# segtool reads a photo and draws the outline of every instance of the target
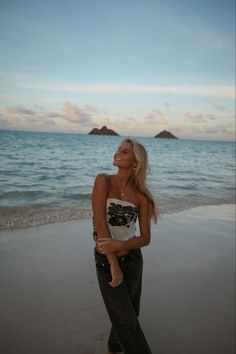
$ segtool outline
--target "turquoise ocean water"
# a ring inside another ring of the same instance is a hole
[[[116,136],[104,136],[69,134],[0,131],[0,229],[16,228],[89,217],[91,216],[91,193],[95,176],[99,173],[116,174],[116,169],[112,164],[113,155],[123,138]],[[200,205],[211,205],[235,203],[235,146],[234,142],[159,139],[151,138],[136,138],[145,146],[149,154],[150,172],[148,178],[148,184],[158,202],[162,214],[170,213]]]

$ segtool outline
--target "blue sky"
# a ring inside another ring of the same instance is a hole
[[[235,53],[235,32],[234,1],[207,1],[109,0],[78,0],[66,1],[56,0],[38,1],[34,0],[8,1],[2,0],[0,7],[0,129],[6,129],[87,133],[94,127],[108,126],[122,135],[153,136],[165,129],[169,130],[179,137],[184,138],[223,140],[233,140],[235,128]]]

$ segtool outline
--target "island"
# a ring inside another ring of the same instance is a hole
[[[110,129],[105,126],[104,125],[101,129],[95,128],[94,128],[87,134],[102,135],[114,135],[118,136],[120,134],[117,134],[114,130]]]
[[[178,138],[168,131],[166,130],[165,130],[161,132],[155,136],[155,138],[159,138],[174,139],[178,139]]]

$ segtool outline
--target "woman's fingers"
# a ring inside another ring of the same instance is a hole
[[[123,281],[123,273],[120,268],[119,265],[116,265],[112,264],[110,270],[111,268],[111,273],[112,279],[110,283],[109,281],[109,285],[114,288],[114,287],[118,287]]]
[[[102,239],[98,239],[97,242],[99,252],[104,253],[104,254],[114,252],[119,250],[119,245],[117,241],[111,238],[100,238]]]
[[[109,283],[110,286],[114,288],[119,286],[123,281],[123,279],[121,280],[117,280],[115,279],[110,282]]]
[[[107,251],[107,249],[109,245],[108,246],[106,242],[107,238],[106,240],[104,239],[100,239],[102,240],[98,240],[97,243],[97,247],[99,252],[102,253],[106,253]]]

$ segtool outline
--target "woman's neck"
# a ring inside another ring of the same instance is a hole
[[[121,184],[123,185],[121,186],[127,185],[128,182],[130,177],[130,172],[129,170],[125,170],[121,169],[117,172],[116,177],[116,181],[117,181]]]
[[[115,175],[115,180],[117,184],[120,191],[120,195],[123,197],[126,193],[127,187],[128,187],[130,183],[129,179],[130,177],[130,171],[124,170],[119,170],[116,176]]]

